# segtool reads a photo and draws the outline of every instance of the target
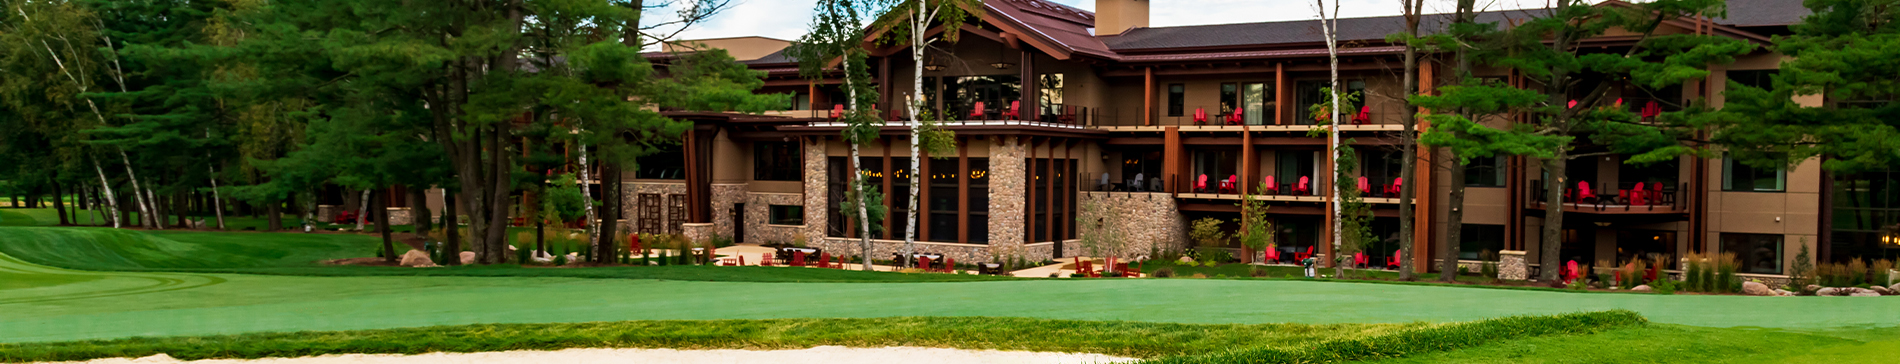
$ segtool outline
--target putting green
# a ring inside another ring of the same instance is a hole
[[[272,331],[341,330],[483,323],[577,322],[635,320],[930,316],[989,316],[1194,323],[1377,323],[1470,321],[1513,315],[1630,309],[1656,322],[1711,327],[1750,326],[1799,329],[1817,329],[1859,325],[1891,326],[1900,321],[1900,298],[1685,296],[1606,294],[1287,280],[1153,279],[1032,280],[940,283],[768,283],[538,277],[475,277],[307,276],[191,273],[172,271],[86,271],[38,265],[20,257],[0,256],[0,342],[56,341],[144,336],[206,335]],[[156,234],[100,229],[109,237],[95,240],[56,240],[49,235],[66,228],[8,228],[0,228],[3,250],[43,254],[32,261],[59,261],[63,266],[198,267],[251,264],[309,265],[308,260],[359,252],[375,240],[328,244],[295,240],[323,238],[300,234],[219,233]],[[688,267],[707,272],[793,276],[818,271],[804,268],[752,268]],[[176,251],[196,252],[194,259],[164,255]],[[547,269],[516,269],[527,274]]]

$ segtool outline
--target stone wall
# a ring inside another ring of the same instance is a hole
[[[1020,138],[1008,136],[990,138],[989,173],[988,239],[991,253],[1000,259],[1007,259],[1013,256],[1028,257],[1048,257],[1048,249],[1044,249],[1043,255],[1035,256],[1024,248],[1026,225],[1024,221],[1025,185],[1025,163],[1026,149]]]
[[[1119,192],[1079,192],[1078,209],[1097,208],[1103,219],[1102,228],[1110,230],[1123,241],[1121,250],[1113,253],[1119,257],[1132,258],[1148,254],[1153,250],[1177,251],[1187,246],[1186,219],[1178,210],[1176,199],[1165,193]],[[1078,240],[1072,244],[1064,244],[1065,256],[1095,256]],[[1078,226],[1078,230],[1086,234],[1092,230]],[[1088,216],[1086,211],[1078,211],[1079,216]]]
[[[715,228],[714,224],[706,223],[688,223],[682,224],[683,234],[689,241],[698,242],[704,242],[709,241],[715,232]]]
[[[660,206],[657,215],[661,222],[661,232],[674,231],[678,228],[670,229],[666,226],[667,216],[667,206],[672,195],[686,195],[686,183],[652,182],[622,182],[622,209],[625,227],[630,231],[637,231],[640,214],[640,206],[638,206],[638,195],[643,194],[657,194],[661,196]]]
[[[332,222],[334,218],[341,210],[341,206],[335,205],[318,205],[315,218],[319,221],[328,222]]]
[[[920,242],[914,244],[916,253],[941,254],[960,263],[990,262],[992,257],[991,247],[982,245]],[[821,244],[813,244],[818,248],[835,255],[856,256],[863,252],[859,240],[854,238],[825,238]],[[889,260],[904,250],[904,242],[900,240],[890,240],[872,239],[872,259]],[[1041,244],[1042,257],[1047,257],[1049,251],[1048,244]]]
[[[396,207],[385,208],[391,225],[409,225],[413,222],[411,209],[404,207],[400,208]]]
[[[1499,279],[1520,281],[1528,279],[1529,275],[1528,266],[1525,259],[1525,251],[1515,251],[1508,250],[1504,251],[1500,251]]]
[[[747,193],[747,197],[745,216],[745,232],[744,241],[751,244],[778,243],[790,243],[803,234],[806,225],[770,225],[769,209],[771,205],[804,205],[804,194],[774,193]]]
[[[711,184],[711,191],[710,210],[713,226],[712,234],[719,236],[733,237],[736,231],[733,210],[734,204],[747,202],[748,185],[743,184]]]
[[[826,235],[828,224],[828,188],[829,180],[828,158],[826,154],[826,145],[822,138],[810,138],[805,141],[803,150],[804,176],[803,203],[805,207],[804,230],[803,235],[808,243],[816,242]]]

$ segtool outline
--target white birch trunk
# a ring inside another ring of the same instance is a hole
[[[871,231],[868,216],[868,210],[865,205],[865,200],[863,192],[858,190],[857,183],[852,183],[848,185],[851,194],[857,196],[857,214],[860,226],[861,264],[861,270],[868,271],[874,271],[870,238]],[[857,91],[850,75],[851,62],[847,59],[843,64],[845,72],[846,88],[848,92],[847,107],[854,113],[858,111],[856,98]],[[850,154],[853,169],[861,165],[860,140],[849,140],[850,146]],[[850,171],[854,179],[863,178],[857,170]]]
[[[208,164],[207,168],[209,172],[208,179],[210,182],[214,198],[213,205],[215,215],[218,229],[223,230],[227,229],[222,209],[222,203],[216,179],[216,171],[214,165]],[[207,152],[207,162],[212,160],[211,155]],[[207,138],[210,138],[210,133],[207,129]]]
[[[356,219],[355,231],[363,231],[365,225],[364,222],[368,216],[366,215],[369,203],[370,190],[366,189],[361,192],[361,195],[358,212]]]
[[[95,171],[101,182],[102,192],[105,196],[104,198],[110,208],[106,213],[109,213],[108,219],[112,224],[114,228],[122,228],[122,222],[120,219],[119,209],[107,177],[103,174],[103,170],[98,163],[95,156],[93,162],[95,167]]]
[[[1328,23],[1323,0],[1316,0],[1319,6],[1320,19],[1328,50],[1330,62],[1330,71],[1331,115],[1329,121],[1330,128],[1328,146],[1329,154],[1334,165],[1334,176],[1338,176],[1339,150],[1338,152],[1339,139],[1337,127],[1340,121],[1340,101],[1337,45],[1335,31],[1336,22]],[[1327,258],[1335,262],[1336,278],[1343,274],[1343,267],[1337,264],[1344,236],[1342,202],[1336,187],[1330,197],[1332,209],[1333,225],[1332,253]],[[1335,0],[1334,18],[1337,18],[1338,0]],[[1334,188],[1339,181],[1333,180],[1334,184]]]
[[[579,187],[582,193],[586,222],[584,226],[588,234],[590,244],[597,244],[599,241],[598,231],[595,225],[598,221],[596,212],[591,195],[591,183],[589,169],[590,168],[587,151],[585,145],[579,145],[580,183]],[[584,134],[584,129],[576,129]]]
[[[148,202],[148,196],[140,185],[133,170],[128,157],[121,147],[118,151],[125,166],[135,199],[139,206],[140,222],[145,226],[149,228],[157,228],[150,205]]]
[[[922,85],[924,57],[930,43],[925,32],[911,31],[912,56],[914,69],[912,80],[913,92],[908,96],[907,109],[910,121],[910,190],[906,200],[907,209],[904,238],[904,253],[906,257],[914,253],[915,236],[917,228],[919,196],[921,183],[917,180],[920,176],[922,159],[920,155],[921,140],[919,110],[923,96]],[[934,14],[926,14],[927,1],[918,1],[911,22],[911,29],[926,29]],[[908,266],[911,264],[907,258],[904,264]]]

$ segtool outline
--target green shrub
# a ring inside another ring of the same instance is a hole
[[[671,264],[672,260],[669,256],[669,252],[665,251],[661,251],[658,262],[659,262],[659,265],[665,266]]]
[[[1865,261],[1858,257],[1849,261],[1845,268],[1847,268],[1844,286],[1856,286],[1865,283],[1867,280],[1869,268]]]
[[[1890,271],[1894,269],[1895,263],[1891,260],[1885,259],[1881,259],[1875,261],[1872,265],[1871,273],[1872,277],[1871,283],[1883,286],[1889,286],[1894,283],[1891,279]]]
[[[1657,294],[1669,295],[1673,295],[1677,289],[1677,284],[1675,280],[1665,276],[1667,273],[1659,273],[1659,277],[1655,281],[1651,282],[1652,291]]]
[[[1740,261],[1733,252],[1725,252],[1718,255],[1714,263],[1717,272],[1714,277],[1714,285],[1711,290],[1729,293],[1740,292],[1741,281],[1736,278],[1736,273],[1740,265]]]
[[[525,264],[531,260],[532,249],[524,249],[518,247],[516,251],[515,263],[519,264]]]
[[[1635,312],[1623,310],[1615,310],[1550,316],[1516,316],[1474,322],[1451,324],[1399,332],[1387,335],[1332,340],[1310,346],[1290,348],[1280,347],[1245,347],[1197,355],[1169,357],[1140,361],[1145,364],[1228,363],[1318,363],[1354,361],[1402,357],[1420,352],[1442,351],[1479,346],[1503,340],[1539,336],[1594,333],[1616,328],[1646,324],[1647,320]]]
[[[1481,273],[1484,277],[1494,281],[1498,279],[1499,273],[1499,266],[1497,262],[1491,261],[1486,261],[1482,263],[1481,269]]]
[[[1173,269],[1168,267],[1164,267],[1158,269],[1153,272],[1153,277],[1164,278],[1171,278],[1175,276],[1175,273]]]
[[[1203,248],[1197,250],[1197,260],[1203,265],[1211,267],[1228,261],[1233,259],[1231,252],[1223,248]]]
[[[565,266],[568,262],[566,255],[559,255],[554,257],[553,262],[554,266]]]
[[[1252,277],[1266,277],[1268,274],[1268,272],[1264,267],[1255,266],[1250,269],[1249,275]]]

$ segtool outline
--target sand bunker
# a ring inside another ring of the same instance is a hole
[[[136,359],[114,358],[71,363],[104,364],[163,364],[182,363],[205,364],[430,364],[493,363],[623,363],[668,364],[758,363],[863,364],[904,363],[910,364],[991,363],[1049,364],[1116,363],[1132,362],[1137,359],[1094,354],[1087,354],[904,347],[870,348],[850,348],[838,346],[820,346],[802,350],[684,350],[662,349],[570,349],[555,351],[520,351],[469,353],[433,353],[417,355],[365,354],[324,355],[315,357],[238,360],[220,359],[216,360],[182,361],[162,355]]]

